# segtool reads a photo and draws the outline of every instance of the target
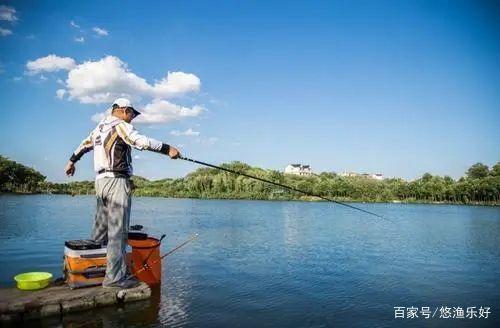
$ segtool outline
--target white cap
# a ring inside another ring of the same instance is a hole
[[[133,107],[129,99],[123,98],[118,98],[114,100],[113,105],[118,105],[120,107]]]
[[[115,105],[115,103],[118,107],[125,108],[132,108],[133,112],[134,110],[134,115],[137,116],[141,114],[141,113],[136,110],[129,99],[125,98],[118,98],[114,100],[113,105]]]

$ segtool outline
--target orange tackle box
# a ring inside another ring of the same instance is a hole
[[[105,245],[104,247],[99,243],[92,240],[73,240],[65,242],[64,259],[64,264],[63,269],[66,282],[71,289],[90,286],[101,285],[105,275],[106,267],[106,257],[107,253]]]

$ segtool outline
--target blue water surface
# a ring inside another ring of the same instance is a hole
[[[363,327],[409,326],[413,327],[500,326],[500,207],[388,204],[355,204],[360,207],[391,218],[393,223],[345,207],[323,202],[301,202],[144,198],[133,198],[131,223],[144,225],[153,236],[166,235],[161,252],[166,252],[197,232],[199,238],[163,261],[162,286],[154,290],[152,300],[80,313],[61,318],[52,318],[30,323],[43,326],[62,325],[108,327],[136,326],[239,327]],[[89,238],[95,209],[95,198],[90,196],[32,195],[1,195],[0,200],[0,286],[14,286],[12,278],[17,273],[29,271],[48,271],[60,277],[64,240]],[[442,319],[437,311],[434,318],[394,319],[397,306],[435,309],[442,307],[490,307],[489,319]]]

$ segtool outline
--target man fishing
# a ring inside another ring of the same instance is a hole
[[[126,249],[129,225],[131,202],[131,188],[132,166],[131,147],[141,150],[149,150],[167,155],[173,159],[179,158],[180,152],[174,147],[140,134],[130,123],[136,117],[141,114],[132,105],[128,99],[118,98],[112,103],[111,114],[104,118],[75,151],[66,165],[65,172],[68,176],[73,176],[75,172],[75,163],[87,152],[94,150],[94,167],[96,174],[95,187],[97,199],[97,208],[94,225],[92,231],[92,239],[98,242],[107,243],[107,264],[103,287],[111,287],[130,288],[138,285],[138,280],[130,276],[126,263]]]

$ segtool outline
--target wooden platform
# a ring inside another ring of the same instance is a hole
[[[57,315],[61,316],[68,313],[106,306],[110,305],[147,299],[151,296],[151,290],[147,284],[141,282],[139,286],[130,289],[110,288],[104,288],[101,286],[77,289],[71,290],[67,285],[57,286],[50,286],[44,289],[37,291],[22,291],[16,288],[6,288],[0,289],[0,321],[18,321]]]

